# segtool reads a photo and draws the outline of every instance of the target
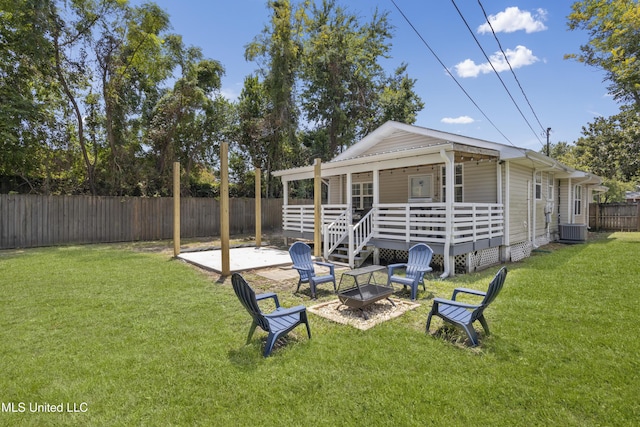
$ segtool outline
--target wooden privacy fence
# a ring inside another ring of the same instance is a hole
[[[114,242],[173,239],[173,198],[98,197],[86,196],[0,195],[0,249],[51,246],[67,244],[105,243]],[[220,236],[220,205],[218,200],[209,198],[181,198],[181,213],[180,218],[181,238]],[[230,199],[230,234],[254,233],[255,229],[255,199]],[[280,230],[282,223],[282,199],[263,199],[261,204],[262,218],[262,230]]]
[[[606,231],[640,231],[640,203],[611,203],[605,204],[591,203],[589,209],[589,225],[592,229]]]

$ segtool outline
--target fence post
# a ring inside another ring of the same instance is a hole
[[[262,212],[261,203],[261,168],[255,168],[255,233],[256,247],[261,248],[262,221],[262,217],[261,212]]]
[[[228,142],[222,142],[220,146],[220,172],[221,178],[220,201],[220,223],[221,245],[221,272],[222,276],[228,276],[230,273],[230,259],[229,254],[230,244],[229,201],[229,189],[228,166]]]
[[[173,226],[174,253],[174,257],[177,257],[180,253],[180,162],[174,162],[173,173],[173,197],[174,201],[173,212],[174,221]]]

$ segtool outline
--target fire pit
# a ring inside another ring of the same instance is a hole
[[[395,291],[392,287],[387,285],[386,274],[384,274],[384,284],[377,284],[376,278],[374,273],[386,273],[386,267],[377,265],[374,265],[348,271],[342,274],[337,293],[341,303],[349,307],[359,309],[362,313],[364,318],[367,319],[367,315],[363,308],[381,299],[385,298],[395,305],[388,297]],[[343,282],[349,287],[343,288]]]

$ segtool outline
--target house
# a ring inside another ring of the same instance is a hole
[[[640,202],[640,191],[634,191],[636,192],[631,191],[627,191],[626,193],[625,191],[625,197],[626,203],[636,203]]]
[[[571,168],[537,152],[517,147],[390,121],[386,123],[330,161],[320,165],[320,177],[326,189],[321,211],[323,254],[325,258],[342,259],[352,268],[371,251],[376,263],[401,259],[412,245],[419,242],[427,243],[434,251],[433,265],[441,267],[443,277],[474,270],[502,262],[517,261],[529,256],[534,248],[559,239],[585,240],[589,201],[595,192],[605,191],[600,177]],[[314,206],[289,204],[289,187],[296,181],[314,179],[314,165],[273,172],[282,179],[284,189],[283,232],[285,237],[314,239]]]

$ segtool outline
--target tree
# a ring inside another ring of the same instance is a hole
[[[260,36],[256,37],[246,48],[245,55],[246,60],[258,60],[262,64],[259,72],[264,81],[260,82],[250,78],[245,81],[246,96],[244,105],[248,108],[241,116],[249,115],[251,123],[242,126],[246,132],[250,126],[260,132],[259,139],[251,141],[246,138],[251,134],[245,132],[242,139],[244,146],[259,145],[263,147],[250,149],[254,166],[264,168],[266,176],[266,197],[275,196],[275,187],[272,183],[272,171],[287,164],[286,160],[298,145],[296,133],[298,125],[298,110],[295,100],[295,83],[298,75],[302,50],[300,39],[302,26],[303,8],[293,10],[289,0],[268,1],[268,6],[272,11],[270,26],[265,27]],[[257,107],[256,101],[259,96],[263,96],[260,107],[263,120],[259,120],[252,111]]]
[[[578,139],[575,149],[576,155],[580,164],[596,174],[611,179],[616,179],[626,182],[640,179],[640,125],[637,112],[631,108],[625,108],[618,114],[609,118],[599,117],[582,129],[583,136]]]
[[[331,158],[388,120],[396,120],[407,123],[415,122],[417,113],[425,106],[414,90],[415,81],[406,74],[407,64],[401,64],[392,75],[387,76],[379,61],[388,55],[393,28],[388,21],[388,13],[374,12],[369,22],[361,23],[358,17],[337,4],[335,0],[323,0],[320,5],[313,4],[306,20],[305,35],[305,47],[302,76],[301,106],[311,127],[306,133],[320,139],[311,144],[305,144],[313,147],[314,154],[326,160]]]
[[[127,183],[136,182],[136,154],[139,149],[140,144],[136,142],[138,135],[131,135],[130,128],[135,122],[135,118],[141,114],[141,110],[146,93],[155,91],[158,84],[170,76],[172,64],[162,50],[162,40],[159,35],[169,27],[169,16],[154,3],[147,3],[139,7],[117,9],[110,16],[106,17],[93,45],[97,62],[96,72],[102,91],[102,103],[104,110],[104,120],[105,136],[108,148],[109,170],[105,177],[105,181],[109,181],[114,192],[120,193],[127,190]]]
[[[634,0],[582,0],[574,3],[568,19],[568,25],[571,30],[580,29],[588,31],[590,39],[588,43],[580,47],[580,54],[565,55],[566,58],[573,58],[588,65],[601,69],[605,72],[605,80],[609,82],[608,89],[615,99],[622,104],[620,113],[609,118],[599,117],[582,129],[583,136],[579,138],[572,152],[573,157],[579,166],[604,177],[608,186],[621,192],[627,182],[640,180],[640,131],[638,123],[638,112],[640,112],[640,63],[638,59],[640,52],[640,4]],[[617,197],[612,189],[611,197]]]
[[[239,98],[238,105],[239,120],[238,135],[237,139],[240,146],[246,153],[253,167],[258,168],[262,168],[266,162],[268,155],[268,139],[271,132],[269,124],[266,118],[269,101],[264,86],[254,74],[245,78],[244,86]]]
[[[156,104],[147,134],[155,161],[155,183],[151,186],[161,194],[168,194],[171,187],[171,172],[173,162],[180,161],[187,177],[190,177],[196,165],[205,161],[213,142],[209,137],[215,129],[216,108],[225,104],[216,104],[212,97],[219,90],[224,69],[219,62],[203,58],[199,48],[185,48],[180,37],[173,37],[168,41],[181,67],[182,75],[175,83],[172,90],[167,91],[163,97]]]
[[[0,176],[10,189],[21,187],[25,182],[32,192],[36,187],[34,177],[43,175],[48,168],[49,149],[42,141],[50,137],[57,137],[59,119],[53,112],[62,106],[51,68],[52,53],[51,46],[43,31],[48,25],[48,2],[39,0],[20,2],[8,0],[0,0]]]
[[[120,7],[116,1],[108,1],[98,4],[94,1],[69,4],[67,9],[60,11],[55,3],[51,2],[48,6],[48,20],[49,26],[48,30],[53,48],[53,68],[57,77],[59,85],[71,108],[72,115],[75,120],[76,133],[75,137],[80,148],[86,169],[86,176],[89,188],[92,194],[97,194],[96,179],[95,173],[96,169],[97,156],[91,156],[90,149],[85,135],[84,112],[82,106],[82,95],[90,85],[89,72],[89,65],[86,50],[87,45],[91,39],[91,32],[99,20],[113,8]],[[62,4],[63,8],[68,5]]]
[[[391,120],[411,124],[415,122],[417,117],[417,113],[424,108],[424,103],[414,91],[416,80],[409,78],[406,72],[407,64],[404,63],[395,70],[394,75],[387,78],[382,87],[379,96],[379,104],[375,122],[367,130],[367,134],[385,122]]]
[[[581,62],[604,70],[609,84],[608,89],[617,101],[634,104],[636,109],[640,107],[640,43],[640,4],[635,0],[584,0],[576,2],[572,5],[572,12],[568,17],[568,25],[570,30],[582,29],[589,33],[590,39],[588,43],[580,47],[580,54],[573,54],[565,55],[566,58],[574,58]]]
[[[303,65],[301,103],[307,119],[314,127],[327,129],[328,142],[327,151],[321,154],[324,160],[329,159],[354,142],[357,137],[366,133],[373,118],[380,82],[384,77],[384,71],[377,60],[386,56],[390,46],[387,40],[390,36],[391,28],[387,19],[388,13],[379,14],[376,12],[368,24],[360,24],[356,15],[337,5],[334,0],[323,0],[319,6],[313,4],[306,25],[305,53]]]

